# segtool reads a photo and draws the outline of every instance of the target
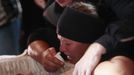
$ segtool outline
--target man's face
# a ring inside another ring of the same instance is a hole
[[[56,0],[56,1],[59,5],[63,7],[66,6],[72,2],[74,0]]]
[[[60,41],[60,51],[64,53],[68,56],[69,61],[75,64],[82,56],[85,52],[89,45],[89,44],[82,43],[68,39],[63,37],[59,35],[58,36],[58,37]]]

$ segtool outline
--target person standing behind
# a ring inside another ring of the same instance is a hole
[[[58,37],[60,41],[60,51],[67,55],[67,59],[70,60],[68,61],[74,64],[81,58],[88,47],[90,45],[92,45],[92,41],[93,42],[100,37],[101,34],[102,36],[105,29],[105,25],[106,26],[100,18],[98,20],[98,17],[94,9],[88,11],[88,10],[85,9],[89,7],[86,7],[85,7],[82,5],[80,5],[84,3],[77,4],[79,5],[73,8],[67,7],[66,7],[58,22],[57,29],[57,31]],[[58,49],[51,48],[50,44],[48,44],[48,40],[49,39],[55,38],[49,32],[48,34],[50,35],[44,34],[44,35],[40,35],[40,33],[46,33],[45,31],[41,31],[37,34],[41,36],[38,36],[39,41],[37,42],[32,42],[29,46],[28,51],[29,49],[29,54],[40,62],[48,72],[53,72],[64,66],[64,63],[63,63],[55,58],[56,50]],[[134,66],[133,61],[123,55],[120,55],[120,53],[114,57],[110,60],[102,62],[98,63],[101,65],[97,66],[96,66],[95,70],[92,75],[108,75],[107,72],[108,73],[112,71],[109,75],[132,75],[134,74],[133,72]],[[45,43],[42,39],[43,38],[46,40],[47,40]],[[127,64],[126,63],[130,65],[132,66],[127,66],[123,64]],[[84,13],[82,12],[88,12],[91,14]],[[70,71],[68,75],[72,75]],[[93,62],[96,59],[92,59]],[[44,37],[48,37],[49,38],[47,39]],[[104,57],[111,56],[109,55],[108,55]],[[88,8],[90,9],[93,7],[90,7]],[[85,4],[83,5],[88,5],[89,4]],[[42,46],[44,47],[42,50]],[[31,38],[35,38],[35,35],[34,37]],[[37,45],[41,44],[40,45],[40,46]],[[80,10],[82,11],[77,11]],[[42,36],[42,38],[39,38],[41,37]],[[78,75],[80,74],[75,74]],[[49,41],[51,41],[50,39]],[[53,45],[52,47],[54,47]],[[113,54],[112,52],[111,54]],[[96,15],[93,15],[94,14]],[[36,37],[37,39],[37,36]],[[57,44],[58,46],[58,43]],[[39,61],[40,60],[42,61]],[[104,64],[106,65],[103,65]],[[115,67],[112,67],[113,66]]]
[[[86,1],[93,2],[91,3],[96,4],[98,11],[101,17],[105,20],[107,27],[105,31],[105,34],[99,37],[95,42],[90,45],[86,52],[83,56],[77,63],[75,66],[74,73],[73,75],[93,75],[90,73],[92,73],[97,65],[100,61],[100,59],[104,58],[104,60],[107,60],[109,58],[113,58],[119,55],[124,56],[123,59],[128,58],[132,60],[130,61],[134,61],[134,55],[133,57],[134,51],[134,13],[134,1],[132,0],[84,0]],[[98,74],[107,75],[109,74],[104,74],[101,72],[98,72]],[[107,66],[104,62],[101,66]],[[119,59],[117,58],[116,60],[120,60],[120,57]],[[99,70],[101,71],[102,67]],[[124,75],[128,75],[130,74],[126,74]],[[130,69],[133,70],[134,72],[134,69]],[[104,68],[107,69],[107,67]],[[124,60],[123,62],[125,63]],[[97,60],[94,60],[95,59]]]
[[[21,6],[19,2],[19,0],[0,0],[0,55],[6,55],[4,54],[10,55],[17,54],[19,49],[19,41],[21,21],[21,15],[22,11]]]
[[[133,60],[134,56],[133,57],[134,50],[133,52],[134,46],[134,24],[134,14],[133,16],[134,10],[133,11],[134,5],[134,1],[132,0],[126,0],[128,1],[120,0],[81,0],[83,1],[90,2],[96,5],[96,6],[101,17],[104,19],[107,26],[105,34],[101,36],[91,45],[83,57],[77,65],[76,63],[76,68],[74,70],[74,75],[91,75],[91,74],[95,67],[100,61],[101,57],[102,59],[104,55],[102,55],[106,52],[107,56],[108,55],[110,56],[103,59],[112,58],[114,56],[118,55],[122,55],[128,57]],[[76,0],[56,0],[56,1],[60,6],[65,7],[70,4]],[[92,59],[97,59],[93,61]],[[50,18],[47,19],[51,19],[51,17],[49,16]],[[85,63],[84,65],[82,64]],[[55,25],[55,22],[54,23]]]

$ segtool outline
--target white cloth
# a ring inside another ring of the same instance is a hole
[[[60,69],[55,72],[48,72],[44,69],[42,65],[29,56],[28,57],[27,52],[26,50],[23,54],[19,55],[4,55],[0,56],[0,75],[10,75],[25,74],[32,73],[32,75],[60,75],[62,72],[62,75],[63,75],[65,71],[68,71],[72,66],[73,68],[73,65],[69,63],[65,63],[64,67]]]

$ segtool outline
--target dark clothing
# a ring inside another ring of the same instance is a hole
[[[43,9],[36,5],[34,1],[32,0],[20,0],[22,5],[23,10],[22,17],[22,22],[23,26],[22,24],[21,29],[24,33],[21,37],[20,41],[21,51],[20,53],[24,52],[24,51],[27,47],[27,41],[30,34],[34,31],[39,28],[44,28],[47,26],[45,25],[46,21],[44,19],[43,15],[42,17]]]
[[[45,27],[47,28],[42,28],[38,29],[35,33],[30,36],[31,37],[29,41],[30,42],[34,41],[35,40],[43,40],[47,42],[50,46],[51,47],[55,47],[57,51],[58,49],[59,51],[59,40],[58,40],[56,32],[55,33],[56,29],[55,31],[56,28],[50,27]],[[31,40],[31,38],[32,38],[32,39]]]
[[[10,22],[21,14],[21,12],[20,9],[22,9],[18,7],[19,3],[19,1],[15,0],[0,0],[0,27],[3,26],[9,25]]]
[[[92,4],[95,4],[97,8],[97,10],[101,18],[105,20],[105,24],[107,25],[106,30],[106,32],[98,39],[94,41],[97,42],[104,46],[107,50],[107,54],[103,56],[105,56],[109,58],[116,55],[124,55],[133,59],[134,59],[134,55],[133,57],[134,51],[134,13],[133,15],[134,11],[134,0],[87,0],[87,2],[92,2]],[[128,38],[132,38],[131,40],[123,41],[121,41]],[[46,36],[45,34],[41,36]],[[54,11],[55,13],[58,11]],[[60,13],[62,13],[61,11]],[[32,37],[31,38],[32,40]]]
[[[45,19],[49,21],[50,23],[56,27],[59,17],[63,11],[65,9],[61,7],[55,2],[53,2],[49,7],[48,5],[48,9],[47,7],[45,13],[44,11],[45,15]]]
[[[96,41],[100,43],[103,45],[103,46],[107,48],[107,50],[111,50],[112,48],[116,48],[119,42],[120,44],[121,42],[121,40],[126,38],[133,37],[134,37],[134,24],[133,26],[134,22],[133,23],[134,19],[134,13],[133,15],[134,11],[133,9],[134,7],[134,1],[132,0],[124,0],[126,1],[122,0],[101,0],[103,1],[98,9],[98,11],[101,17],[106,21],[107,27],[106,32],[101,38]]]
[[[99,14],[105,21],[107,25],[106,31],[104,35],[99,38],[96,42],[98,42],[104,46],[107,50],[108,56],[123,55],[127,56],[133,59],[134,59],[134,55],[133,57],[134,51],[134,13],[133,15],[134,11],[133,9],[134,7],[134,1],[132,0],[102,0],[101,4],[100,2],[98,6],[98,10]],[[132,40],[125,41],[121,41],[121,40],[126,39],[128,38],[132,38]]]
[[[45,9],[49,7],[47,6],[49,6],[55,1],[53,0],[46,0],[46,2],[47,2],[44,10],[47,10]]]
[[[34,41],[37,40],[42,40],[48,43],[50,47],[56,47],[54,48],[58,51],[57,52],[59,51],[60,42],[58,38],[57,39],[56,26],[57,21],[63,10],[63,8],[58,5],[58,4],[54,2],[53,3],[51,2],[55,0],[48,0],[47,8],[45,10],[46,16],[44,18],[45,22],[45,26],[47,27],[43,28],[39,28],[37,29],[29,36],[28,43],[29,44]],[[61,57],[62,55],[64,59],[68,59],[67,58],[63,53],[61,53]]]
[[[46,11],[46,15],[50,15],[49,16],[45,16],[44,18],[46,21],[45,25],[46,23],[46,27],[44,28],[38,29],[32,34],[31,35],[29,38],[28,43],[28,44],[32,42],[33,41],[38,40],[36,39],[41,39],[48,42],[50,46],[51,46],[55,47],[59,49],[59,43],[56,42],[59,41],[57,37],[56,29],[56,25],[55,21],[56,23],[58,18],[62,12],[63,8],[62,8],[56,3],[54,2],[49,6],[48,7],[45,11]],[[54,10],[49,10],[52,8]],[[51,16],[53,15],[56,16],[56,17]],[[61,12],[60,10],[61,8]],[[51,18],[53,17],[53,19]],[[51,38],[50,36],[51,34]]]

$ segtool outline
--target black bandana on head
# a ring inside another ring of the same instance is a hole
[[[93,42],[103,34],[105,30],[105,26],[102,20],[98,17],[91,14],[89,15],[81,12],[73,8],[67,7],[66,7],[58,22],[57,29],[57,33],[62,36],[70,39],[76,41],[85,43],[89,43]]]

